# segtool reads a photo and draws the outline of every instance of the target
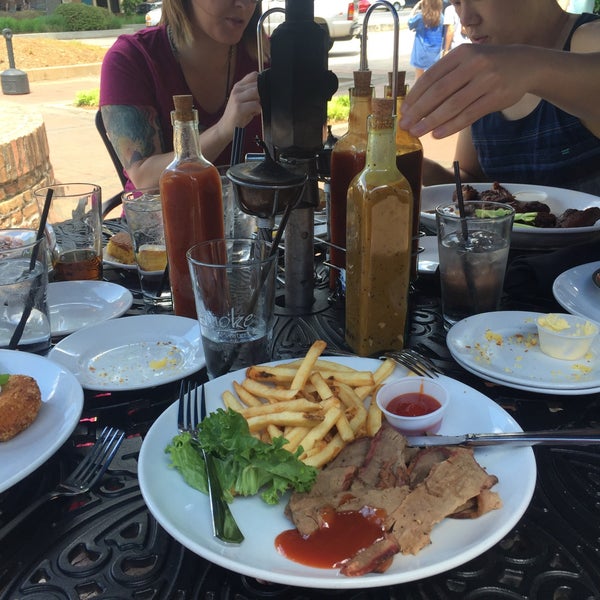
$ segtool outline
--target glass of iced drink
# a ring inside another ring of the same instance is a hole
[[[514,214],[514,209],[507,204],[479,201],[464,202],[464,219],[460,214],[458,204],[441,205],[436,208],[436,218],[438,234],[439,267],[444,324],[447,329],[457,322],[470,315],[497,310],[501,299],[508,255]]]
[[[196,306],[209,378],[213,379],[228,372],[270,360],[274,316],[277,254],[271,255],[271,244],[263,240],[247,239],[218,239],[193,246],[187,253],[195,297]]]
[[[167,267],[167,257],[160,192],[158,188],[148,188],[128,191],[122,194],[122,200],[128,229],[130,233],[137,267],[141,290],[146,312],[151,314],[166,312],[172,312],[173,306]]]
[[[44,354],[50,347],[51,330],[47,300],[48,268],[48,255],[45,237],[37,240],[37,232],[29,229],[0,229],[0,349],[12,348],[35,353]]]
[[[102,280],[102,255],[101,188],[95,184],[79,183],[68,183],[39,188],[33,191],[41,214],[47,194],[52,189],[52,197],[47,222],[52,260],[54,281],[85,280]]]

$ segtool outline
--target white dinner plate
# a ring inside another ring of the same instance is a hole
[[[477,375],[493,378],[496,383],[544,393],[593,393],[600,385],[600,337],[596,338],[588,354],[580,360],[569,361],[553,358],[543,353],[539,347],[536,320],[542,313],[519,311],[497,311],[470,316],[453,325],[447,335],[447,345],[452,355],[464,368]]]
[[[600,220],[593,227],[564,228],[540,228],[514,225],[511,237],[511,247],[517,249],[542,249],[557,248],[577,243],[588,242],[600,236]],[[600,198],[590,194],[566,189],[534,185],[502,183],[501,185],[514,195],[517,199],[527,201],[537,200],[546,203],[558,218],[567,208],[583,209],[594,206],[600,207]],[[427,186],[422,189],[421,200],[421,222],[431,228],[436,230],[435,209],[439,204],[451,204],[456,187],[453,183],[433,186]],[[468,183],[479,191],[492,189],[493,183]]]
[[[193,319],[169,315],[140,315],[111,320],[81,329],[61,340],[49,353],[49,358],[70,370],[85,389],[99,391],[119,391],[141,389],[165,384],[189,376],[205,366],[205,361],[198,322]]]
[[[422,250],[418,255],[418,272],[422,274],[429,273],[434,273],[437,271],[439,264],[439,257],[437,236],[423,236],[419,238],[419,246]]]
[[[137,268],[136,263],[131,264],[127,264],[119,261],[114,257],[107,252],[106,247],[103,250],[103,262],[107,265],[127,270],[136,270]]]
[[[51,333],[53,337],[67,335],[86,326],[121,316],[131,307],[133,300],[131,292],[122,286],[113,283],[101,281],[67,281],[63,282],[53,282],[48,285],[47,297],[51,326]]]
[[[415,556],[396,555],[390,568],[383,574],[372,573],[361,577],[344,577],[335,569],[321,569],[304,566],[285,558],[276,551],[274,541],[278,534],[294,526],[284,515],[286,497],[277,506],[269,506],[258,497],[235,499],[231,506],[233,514],[246,539],[239,546],[223,544],[213,537],[208,497],[185,484],[180,474],[169,466],[169,459],[164,450],[176,433],[177,404],[172,404],[154,423],[144,440],[139,457],[138,472],[140,487],[148,508],[160,524],[176,539],[190,550],[227,569],[263,580],[295,586],[322,588],[367,588],[401,583],[428,577],[455,567],[477,556],[501,540],[519,520],[529,504],[535,486],[536,466],[531,448],[488,447],[476,450],[477,461],[489,472],[498,476],[499,482],[493,489],[499,493],[504,506],[477,519],[469,520],[446,519],[435,527],[431,536],[432,543]],[[475,390],[455,380],[442,376],[448,384],[453,402],[439,432],[447,434],[494,431],[520,431],[518,424],[498,405]],[[206,383],[207,408],[210,412],[222,407],[221,392],[232,389],[232,380],[242,381],[246,373],[242,370]],[[335,357],[335,361],[362,370],[374,370],[382,363],[373,359]],[[404,376],[407,370],[398,367],[392,378]]]
[[[600,266],[600,261],[577,266],[564,272],[557,277],[553,284],[553,294],[558,303],[569,313],[600,322],[600,288],[593,283],[592,275]]]
[[[68,371],[44,357],[20,351],[0,350],[0,373],[29,375],[36,380],[41,392],[42,405],[36,419],[29,427],[10,440],[0,443],[0,492],[4,491],[24,478],[41,465],[57,451],[73,431],[78,423],[83,406],[83,390],[76,378]]]

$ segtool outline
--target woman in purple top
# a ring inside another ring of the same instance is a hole
[[[261,3],[253,0],[163,0],[161,24],[130,35],[121,35],[106,54],[101,71],[100,102],[102,115],[108,135],[126,171],[132,186],[139,188],[157,185],[161,173],[173,158],[173,132],[170,118],[174,95],[192,95],[199,116],[201,145],[204,156],[216,165],[228,165],[234,127],[246,127],[244,152],[258,151],[254,138],[261,135],[260,100],[257,88],[257,58],[256,25],[261,13]]]
[[[596,15],[578,15],[565,12],[556,0],[451,0],[472,43],[461,45],[443,57],[421,77],[403,102],[400,125],[419,137],[431,131],[434,137],[440,138],[459,132],[455,158],[459,163],[464,181],[524,182],[600,193],[600,18]],[[425,161],[424,180],[426,185],[452,182],[454,173],[431,161]]]

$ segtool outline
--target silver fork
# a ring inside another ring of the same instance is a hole
[[[244,537],[235,520],[228,504],[224,499],[219,479],[214,463],[214,457],[209,453],[205,452],[204,448],[198,443],[198,447],[202,455],[206,467],[208,491],[210,502],[213,531],[214,536],[223,541],[229,543],[239,544],[243,541]],[[182,380],[180,388],[178,411],[178,428],[180,432],[187,432],[191,434],[194,440],[198,442],[197,431],[198,425],[206,417],[206,406],[204,385],[202,385],[201,396],[200,416],[199,418],[198,404],[197,383],[192,387],[189,381],[186,386]]]
[[[387,352],[380,358],[390,358],[399,364],[407,368],[417,375],[425,377],[435,378],[439,376],[442,372],[433,362],[432,360],[411,349],[402,349],[404,350]]]
[[[87,492],[96,484],[105,472],[116,453],[125,435],[122,430],[105,426],[93,448],[75,470],[54,489],[40,497],[27,507],[16,517],[0,529],[0,540],[21,523],[39,507],[47,502],[60,497],[76,496]]]

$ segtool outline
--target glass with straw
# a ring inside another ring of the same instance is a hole
[[[455,171],[457,182],[457,201],[436,207],[436,218],[438,235],[439,267],[444,326],[448,329],[457,322],[471,315],[497,310],[500,304],[509,249],[514,213],[514,209],[507,204],[482,201],[464,201],[456,164]]]

